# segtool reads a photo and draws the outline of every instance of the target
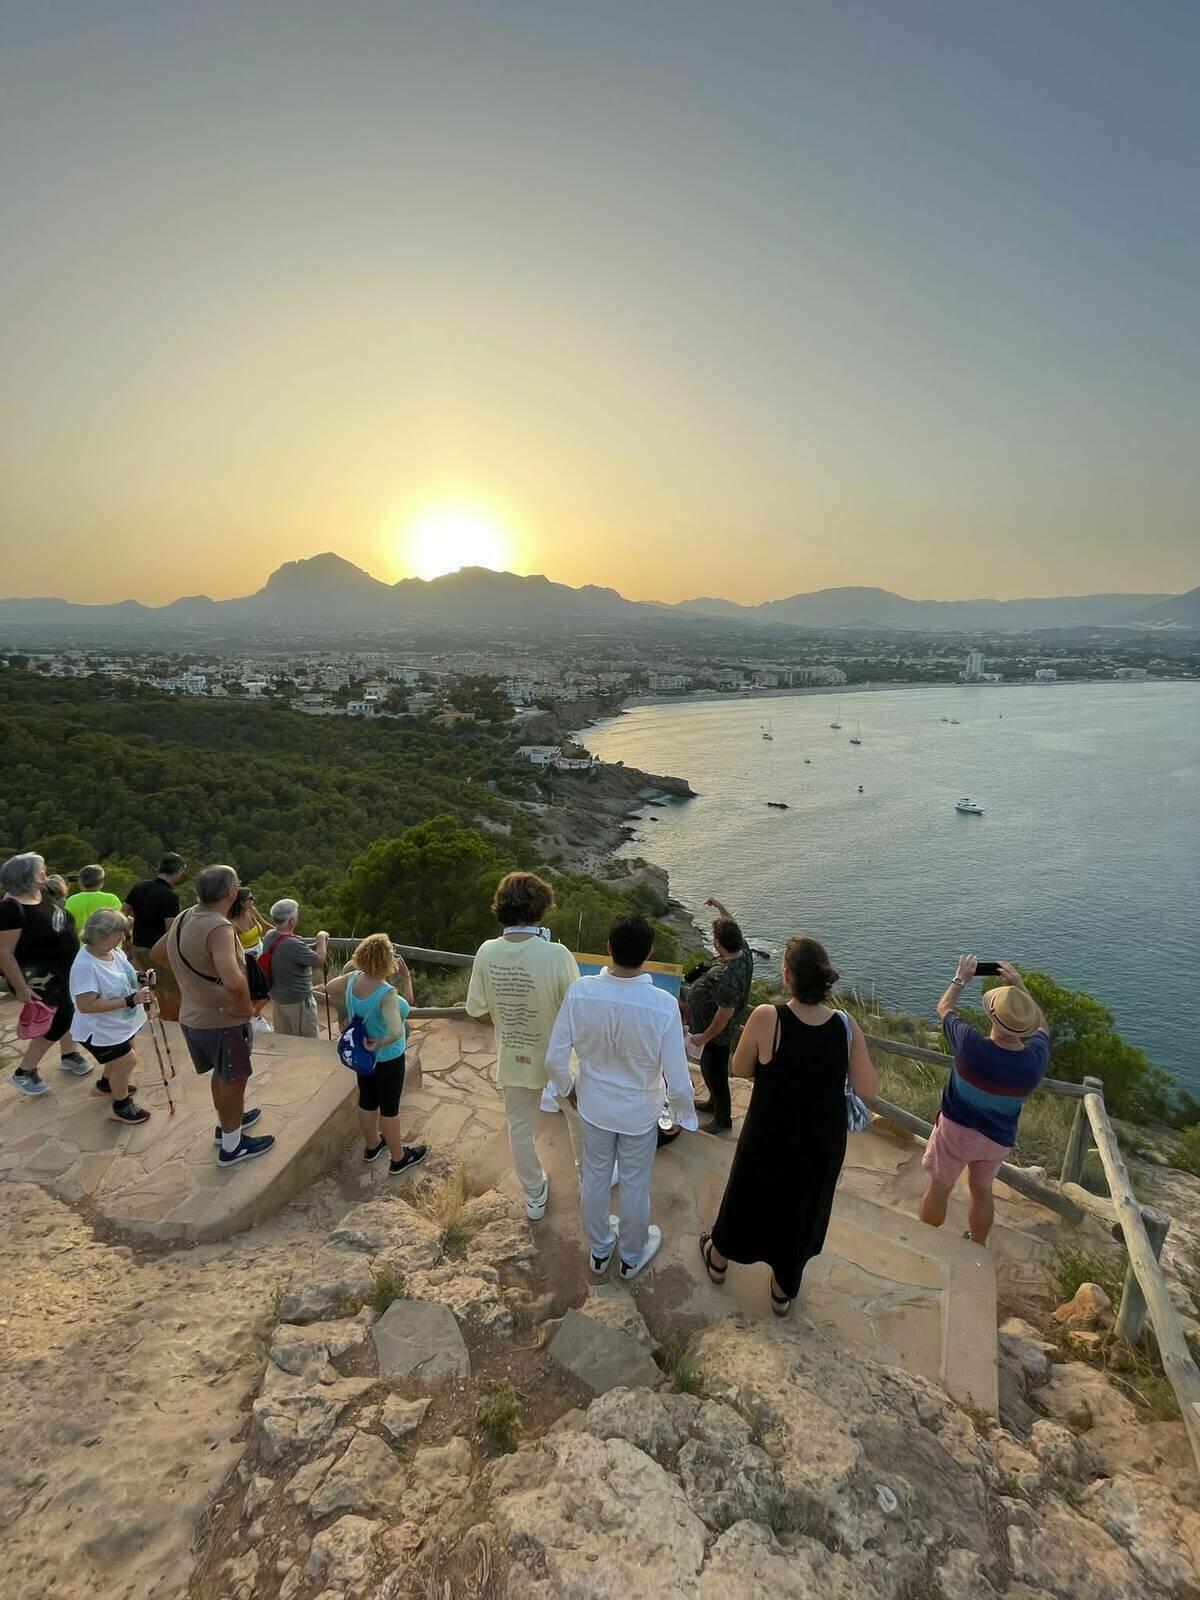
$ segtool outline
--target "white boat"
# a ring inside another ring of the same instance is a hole
[[[960,725],[959,719],[951,718],[950,720],[950,724],[956,726]]]
[[[840,704],[839,702],[836,715],[836,719],[829,724],[830,728],[834,730],[840,730],[842,726],[840,722]]]
[[[762,729],[761,736],[763,740],[772,741],[774,737],[771,723],[769,721]]]
[[[955,809],[959,814],[976,815],[981,816],[985,813],[983,807],[964,796],[956,802]]]
[[[851,745],[861,745],[863,741],[860,736],[861,723],[856,723],[856,728],[855,735],[851,736],[849,741]]]

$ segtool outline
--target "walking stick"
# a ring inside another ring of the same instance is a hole
[[[323,961],[323,991],[325,1003],[328,1037],[332,1041],[333,1037],[330,1002],[328,994],[328,960]]]
[[[158,1038],[154,1030],[154,1015],[151,1009],[151,1003],[147,1003],[146,1008],[150,1034],[154,1046],[160,1072],[161,1081],[165,1092],[169,1111],[169,1116],[173,1117],[175,1113],[175,1108],[170,1089],[162,1051],[160,1047]],[[166,1042],[165,1028],[163,1030],[163,1041]],[[149,987],[153,988],[152,975]],[[162,1026],[161,1018],[159,1018],[160,1029]],[[172,1064],[172,1076],[174,1076],[174,1068]]]

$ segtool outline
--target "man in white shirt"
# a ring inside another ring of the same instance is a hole
[[[551,1033],[545,1061],[556,1095],[577,1101],[583,1146],[582,1213],[592,1272],[600,1277],[607,1269],[620,1233],[620,1277],[624,1282],[637,1277],[661,1246],[661,1230],[650,1223],[650,1182],[665,1080],[670,1114],[676,1124],[694,1131],[697,1122],[678,1003],[667,991],[656,989],[644,967],[653,950],[653,929],[643,917],[617,917],[609,931],[610,965],[597,975],[581,978],[569,988]],[[618,1218],[608,1214],[608,1199],[614,1158],[619,1158]],[[578,1082],[573,1086],[568,1062],[573,1049],[578,1059]]]
[[[504,876],[497,888],[492,908],[503,929],[502,936],[481,945],[474,958],[466,1004],[467,1012],[474,1017],[492,1016],[497,1046],[497,1082],[503,1096],[514,1168],[523,1191],[526,1213],[532,1222],[545,1217],[549,1196],[549,1181],[536,1150],[535,1137],[540,1099],[547,1082],[546,1052],[552,1026],[564,997],[579,975],[575,959],[563,945],[551,942],[542,920],[553,905],[553,887],[532,873],[518,871]],[[577,1114],[568,1107],[567,1126],[578,1166]]]

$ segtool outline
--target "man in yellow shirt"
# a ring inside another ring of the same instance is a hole
[[[65,900],[65,909],[71,917],[77,931],[81,932],[92,912],[99,909],[120,910],[121,900],[117,895],[103,890],[105,871],[101,865],[93,864],[82,867],[78,874],[79,891]]]
[[[514,1168],[524,1193],[527,1217],[536,1221],[545,1217],[550,1186],[535,1146],[535,1130],[542,1092],[548,1081],[545,1059],[551,1031],[563,998],[579,974],[575,959],[565,946],[552,942],[542,920],[553,905],[553,887],[530,872],[506,874],[498,886],[492,908],[504,930],[502,935],[481,945],[474,959],[465,1008],[472,1017],[492,1016],[497,1043],[497,1081],[503,1096]],[[558,1103],[566,1115],[576,1166],[580,1157],[578,1113],[561,1099]]]

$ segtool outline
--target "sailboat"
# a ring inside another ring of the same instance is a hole
[[[762,729],[761,736],[763,740],[772,741],[774,737],[771,722],[769,721]]]
[[[860,736],[861,722],[856,723],[856,730],[855,735],[851,737],[849,742],[853,745],[861,745],[863,741]]]
[[[840,730],[842,726],[840,722],[840,702],[837,709],[836,719],[829,725],[832,730]]]

